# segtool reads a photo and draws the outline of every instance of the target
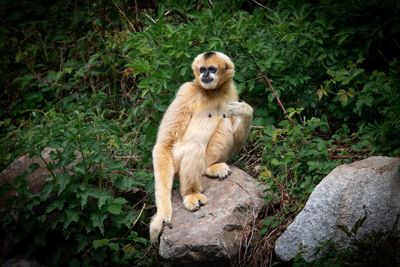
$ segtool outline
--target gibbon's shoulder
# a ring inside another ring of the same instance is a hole
[[[181,97],[188,98],[192,97],[196,95],[198,88],[197,90],[197,85],[193,82],[187,82],[183,84],[182,84],[178,90],[176,96],[180,98]]]

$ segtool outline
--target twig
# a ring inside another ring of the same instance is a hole
[[[244,158],[248,155],[252,153],[250,152],[256,151],[254,150],[258,149],[259,145],[260,147],[262,143],[258,143],[258,144],[253,147],[255,148],[253,148],[240,158],[233,164],[235,165]]]
[[[138,216],[133,223],[131,227],[131,229],[135,226],[142,214],[146,206],[146,203],[144,203],[142,209],[141,209],[139,214]]]
[[[382,52],[380,49],[377,50],[378,52],[386,63],[389,64],[390,64],[390,62]]]
[[[114,0],[112,0],[112,1],[114,5],[117,9],[118,11],[121,15],[126,21],[130,30],[133,32],[135,32],[135,28],[131,21],[129,19],[124,12],[116,3]]]
[[[263,8],[268,9],[266,10],[272,11],[270,8],[260,3],[255,0],[253,0],[251,1]]]
[[[39,155],[41,159],[45,165],[48,171],[50,171],[52,178],[53,176],[54,181],[56,181],[56,177],[54,172],[53,171],[53,170],[47,162],[43,157],[41,154]]]
[[[142,208],[141,209],[139,214],[129,229],[123,237],[125,238],[131,231],[136,224],[140,218],[146,206],[146,203],[144,203]]]
[[[146,13],[143,14],[155,24],[157,24],[157,21],[152,18]]]

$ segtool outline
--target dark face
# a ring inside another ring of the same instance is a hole
[[[215,66],[211,66],[205,67],[207,66],[203,66],[199,69],[201,77],[201,82],[206,83],[204,84],[210,83],[214,81],[214,77],[217,71],[217,69]]]

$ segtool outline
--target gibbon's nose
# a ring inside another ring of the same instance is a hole
[[[208,83],[213,81],[214,79],[208,76],[204,77],[202,77],[201,80],[203,83]]]

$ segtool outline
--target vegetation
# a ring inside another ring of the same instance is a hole
[[[46,166],[51,173],[40,193],[28,192],[24,176],[0,187],[1,195],[13,190],[20,196],[7,202],[0,214],[1,236],[13,237],[2,250],[1,261],[19,254],[30,255],[47,265],[152,265],[157,259],[148,242],[148,223],[154,211],[151,153],[160,119],[180,84],[192,78],[190,64],[196,54],[210,50],[222,51],[232,57],[236,65],[235,81],[242,98],[255,107],[253,126],[247,146],[234,162],[268,185],[276,197],[266,198],[267,208],[261,233],[263,242],[269,244],[261,257],[249,261],[270,264],[273,242],[301,209],[315,186],[334,166],[376,154],[400,156],[400,108],[399,71],[400,3],[396,1],[338,1],[323,0],[311,3],[304,1],[198,1],[188,0],[152,2],[119,0],[107,1],[16,1],[5,0],[0,3],[0,65],[2,90],[0,100],[0,170],[5,169],[14,159],[23,154],[39,156],[45,147],[52,147],[51,163]],[[71,166],[78,154],[82,160]]]

